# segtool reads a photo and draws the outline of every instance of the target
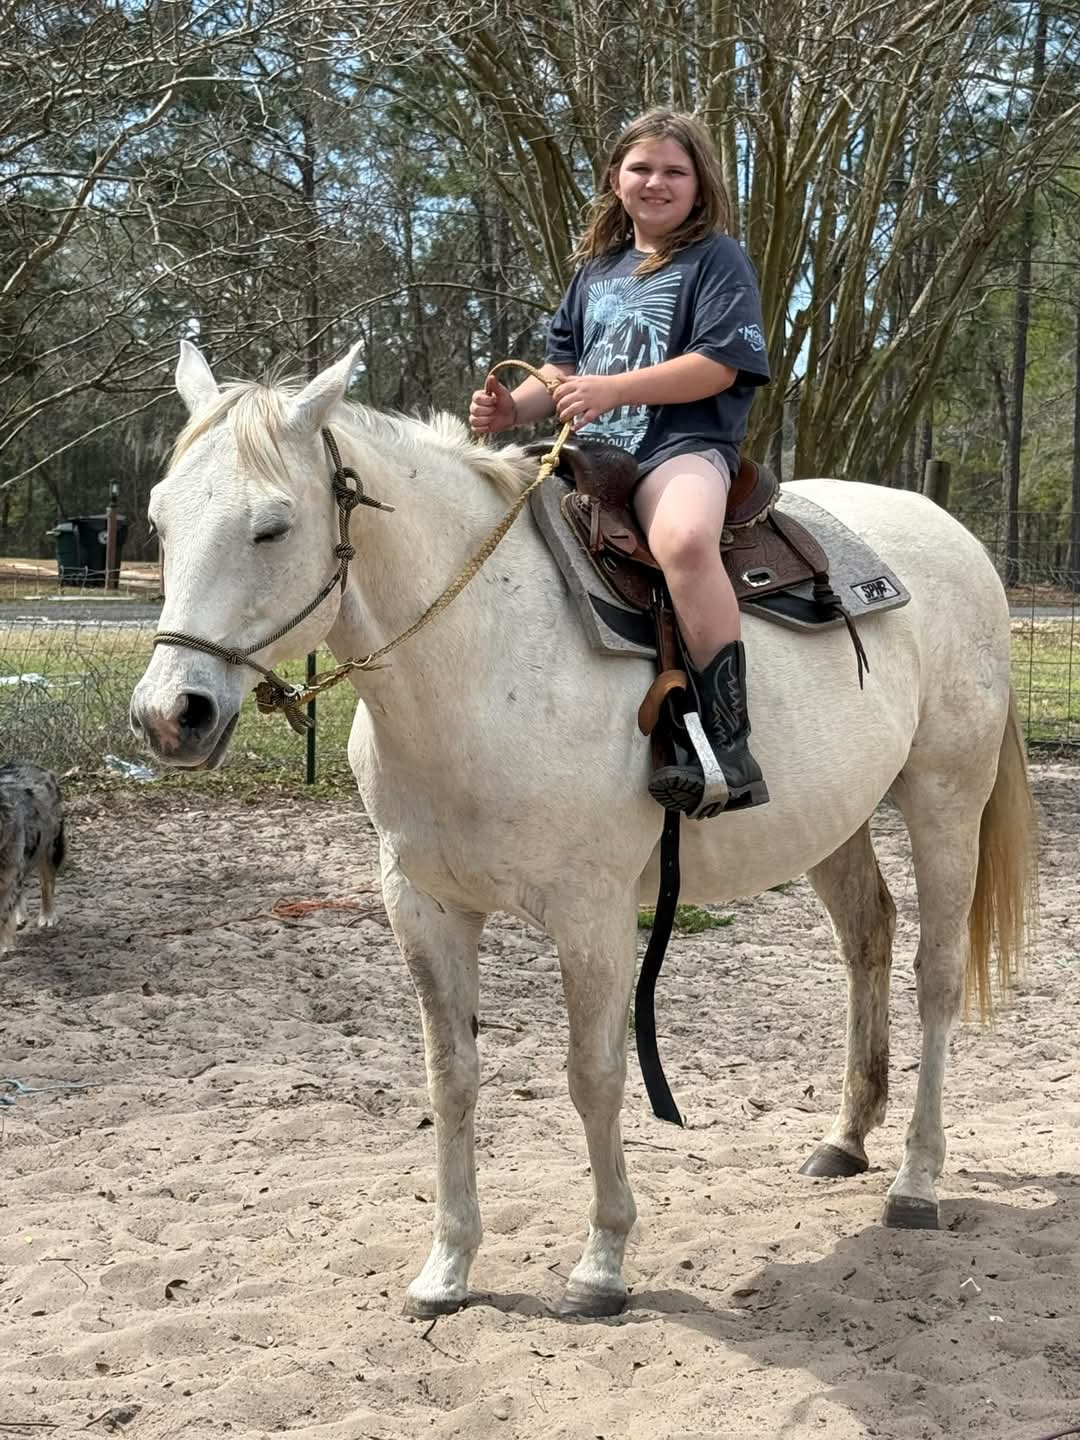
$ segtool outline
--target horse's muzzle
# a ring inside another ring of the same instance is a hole
[[[223,723],[218,702],[212,694],[203,690],[178,691],[168,703],[157,704],[148,696],[141,696],[137,687],[128,712],[133,734],[145,742],[162,763],[181,768],[216,768],[223,758],[237,721],[238,711]]]

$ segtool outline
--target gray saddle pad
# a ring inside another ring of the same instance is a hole
[[[594,648],[603,653],[656,658],[651,618],[629,607],[603,583],[562,514],[559,505],[567,489],[565,482],[552,475],[529,499],[533,514],[577,606],[586,632]],[[781,488],[778,510],[805,525],[828,556],[831,585],[857,624],[862,618],[907,604],[911,596],[902,582],[863,540],[826,510],[806,498]],[[812,632],[844,623],[840,618],[822,621],[812,603],[812,583],[806,582],[778,595],[742,600],[741,609],[787,627]]]

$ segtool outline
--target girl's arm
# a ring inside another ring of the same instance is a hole
[[[536,422],[553,414],[555,410],[555,402],[548,390],[532,376],[528,376],[512,393],[516,416],[516,423],[524,425]],[[547,363],[540,367],[540,373],[550,380],[560,381],[575,375],[574,367]]]
[[[561,384],[555,396],[555,407],[561,421],[573,419],[577,425],[588,423],[611,410],[627,405],[660,405],[692,402],[720,393],[735,382],[738,371],[695,352],[653,365],[619,374],[574,376]]]
[[[556,403],[541,382],[530,376],[512,392],[495,379],[489,380],[484,389],[474,392],[469,406],[469,424],[475,434],[492,434],[521,425],[531,424],[554,413]],[[563,380],[575,374],[572,366],[546,363],[539,372],[552,380]]]
[[[616,382],[620,405],[658,405],[693,402],[722,392],[735,383],[738,372],[732,367],[692,352],[652,366],[609,377]]]

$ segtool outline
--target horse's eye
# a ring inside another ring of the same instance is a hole
[[[289,526],[272,530],[257,534],[254,538],[255,545],[270,543],[283,539],[289,532]]]

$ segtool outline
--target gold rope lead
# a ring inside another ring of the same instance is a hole
[[[509,530],[532,493],[554,470],[562,448],[572,431],[572,422],[564,424],[550,451],[541,457],[536,477],[524,490],[460,572],[414,623],[397,637],[363,659],[349,659],[322,676],[315,677],[310,685],[283,695],[265,680],[255,688],[256,704],[262,714],[283,708],[290,725],[297,729],[293,719],[308,702],[338,683],[354,670],[369,670],[378,667],[377,662],[399,645],[408,640],[450,605],[482,567]],[[524,361],[508,359],[497,363],[488,374],[488,380],[503,368],[513,367],[525,370],[552,394],[558,383],[543,376],[536,368]]]

